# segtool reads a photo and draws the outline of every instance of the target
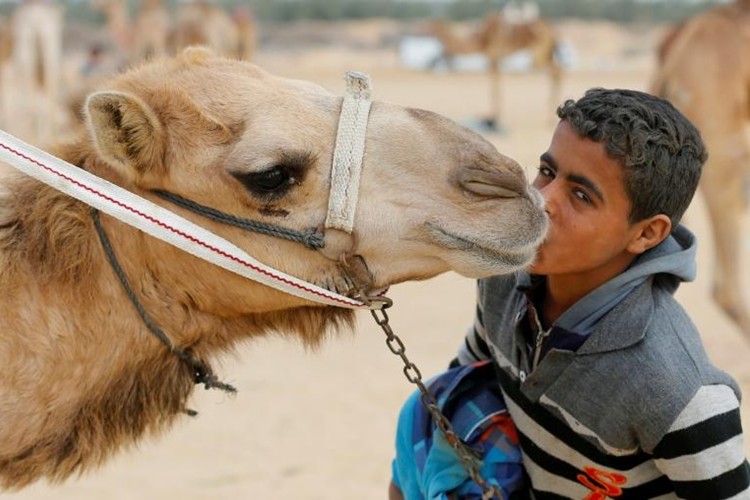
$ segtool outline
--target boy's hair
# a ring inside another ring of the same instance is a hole
[[[568,100],[557,109],[558,118],[568,121],[580,135],[604,144],[607,154],[624,165],[624,181],[627,195],[632,203],[628,221],[632,224],[658,214],[664,214],[671,218],[673,231],[694,196],[707,155],[706,150],[699,133],[695,126],[666,100],[643,92],[631,90],[592,88],[578,101]]]

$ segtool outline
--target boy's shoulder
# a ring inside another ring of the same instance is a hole
[[[640,348],[652,350],[667,349],[677,355],[682,352],[694,352],[703,357],[705,354],[697,327],[685,310],[668,290],[653,285],[651,281],[647,280],[633,290],[600,320],[590,337],[579,352],[583,354],[614,351],[642,344]]]
[[[645,375],[658,376],[659,380],[651,383],[662,381],[669,385],[674,383],[695,384],[729,382],[730,378],[721,377],[722,372],[715,367],[707,356],[699,331],[686,311],[669,292],[645,284],[638,287],[608,314],[580,350],[579,354],[610,353],[614,359],[619,356],[630,366]]]
[[[561,407],[573,411],[582,424],[597,427],[597,433],[608,442],[617,444],[625,448],[633,444],[626,437],[632,434],[639,436],[638,443],[646,449],[656,445],[670,426],[704,386],[725,386],[731,389],[726,395],[739,398],[739,388],[731,376],[714,366],[706,354],[697,329],[681,305],[668,293],[643,284],[637,288],[621,303],[611,311],[576,354],[575,360],[549,389],[547,396]],[[608,401],[607,409],[602,413],[601,397]],[[607,421],[606,426],[599,428],[595,422]]]

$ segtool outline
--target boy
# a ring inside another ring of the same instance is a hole
[[[559,498],[598,499],[615,498],[692,498],[699,499],[750,498],[750,468],[744,454],[739,407],[739,390],[735,382],[708,361],[695,326],[672,296],[681,281],[691,281],[695,274],[695,237],[678,223],[693,197],[707,155],[698,132],[684,116],[662,99],[637,91],[591,89],[578,101],[567,101],[558,110],[559,122],[547,152],[543,153],[534,186],[542,192],[552,227],[529,271],[479,280],[476,321],[458,355],[457,362],[464,365],[481,359],[493,359],[505,403],[515,424],[534,499]]]

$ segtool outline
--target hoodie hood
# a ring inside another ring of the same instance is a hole
[[[581,335],[588,335],[603,316],[619,303],[635,288],[649,279],[654,279],[654,285],[665,289],[673,294],[677,289],[680,283],[694,281],[696,274],[696,254],[697,244],[695,236],[684,226],[678,225],[671,235],[658,245],[637,257],[625,271],[584,296],[557,319],[553,325]],[[526,285],[530,284],[530,276],[523,272],[519,277],[519,284]]]

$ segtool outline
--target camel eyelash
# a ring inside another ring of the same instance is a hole
[[[280,197],[284,195],[294,186],[302,183],[305,173],[315,161],[311,153],[286,153],[273,165],[260,171],[248,172],[235,172],[231,174],[254,196],[267,199]]]

